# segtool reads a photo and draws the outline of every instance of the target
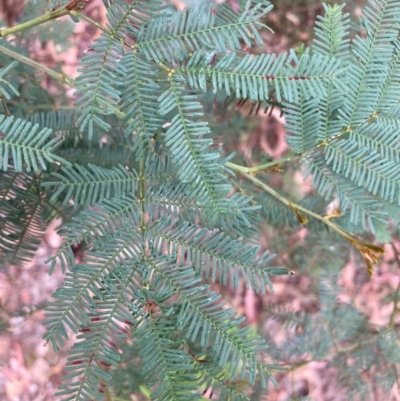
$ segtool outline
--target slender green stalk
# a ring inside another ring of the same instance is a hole
[[[289,155],[284,157],[273,161],[268,163],[253,167],[246,167],[242,166],[229,162],[225,163],[225,166],[232,169],[233,170],[241,173],[245,173],[249,174],[271,170],[274,167],[279,165],[280,164],[301,156],[302,155],[295,154],[291,154]]]
[[[31,105],[27,107],[28,112],[31,113],[35,112],[38,110],[74,110],[74,107],[69,105],[58,105],[40,104],[34,104],[36,105]]]
[[[49,201],[49,198],[42,196],[41,198],[43,202],[44,203],[50,208],[59,216],[61,217],[63,221],[62,224],[69,223],[73,222],[73,219],[65,214],[60,208],[58,208],[53,204]]]
[[[75,83],[74,79],[66,75],[67,74],[60,73],[37,62],[16,52],[5,47],[0,45],[0,52],[1,52],[19,61],[47,74],[60,82],[65,83],[75,88]],[[112,108],[115,115],[122,119],[125,115],[125,113],[121,112],[117,107],[113,107],[107,104],[107,107]],[[99,102],[106,103],[100,99],[99,98]]]
[[[281,202],[293,210],[296,214],[300,222],[304,224],[308,222],[308,220],[303,214],[310,216],[322,222],[344,238],[359,251],[367,267],[370,278],[373,273],[372,263],[376,263],[379,259],[380,255],[385,252],[383,248],[357,239],[332,221],[330,216],[322,216],[302,206],[292,202],[264,183],[251,175],[243,172],[238,169],[235,170],[235,166],[230,163],[226,164],[231,164],[229,167],[234,170],[253,183],[273,196]]]
[[[37,62],[14,51],[5,47],[0,45],[0,52],[1,52],[15,59],[36,69],[45,73],[59,81],[63,83],[66,83],[71,86],[75,85],[73,78],[67,76],[67,75],[60,73]]]
[[[145,169],[145,158],[141,157],[139,164],[139,191],[140,211],[140,228],[143,232],[145,228],[145,206],[144,202],[145,194],[145,185],[144,181],[145,179],[144,175]]]
[[[11,114],[4,99],[2,95],[0,95],[1,103],[2,105],[6,116],[10,116]]]
[[[73,9],[67,9],[68,3],[62,7],[58,8],[32,20],[26,22],[13,27],[0,29],[0,38],[23,31],[61,17],[67,15],[72,15],[88,22],[111,35],[112,35],[111,31],[103,27],[98,23]],[[57,80],[68,85],[75,87],[75,83],[74,79],[45,66],[12,50],[0,45],[0,52],[1,52],[19,61],[47,74]],[[112,107],[114,113],[118,118],[122,118],[126,115],[116,107]],[[131,45],[121,38],[125,44],[132,48],[132,45]]]
[[[241,175],[242,175],[250,181],[251,181],[258,186],[264,190],[269,193],[281,202],[290,208],[297,211],[302,212],[316,219],[321,221],[330,227],[335,231],[347,239],[352,237],[329,219],[311,211],[297,204],[290,201],[272,188],[267,185],[251,175],[239,171]]]
[[[134,45],[128,42],[122,37],[116,34],[102,25],[83,14],[75,10],[70,10],[70,15],[75,17],[81,20],[83,20],[87,22],[106,33],[110,36],[114,37],[118,39],[127,46],[131,49],[134,49]]]
[[[105,387],[105,400],[107,401],[111,401],[113,400],[112,396],[108,387]]]
[[[42,24],[61,17],[67,15],[69,15],[71,11],[67,9],[67,5],[49,12],[41,16],[34,19],[18,25],[8,28],[0,29],[0,37],[5,37],[9,35],[17,33],[22,31]]]
[[[106,33],[111,36],[114,34],[108,29],[97,22],[93,20],[85,15],[75,10],[71,10],[70,13],[70,15],[75,17],[81,20],[83,20],[87,22]]]

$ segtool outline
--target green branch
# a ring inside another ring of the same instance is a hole
[[[118,35],[117,33],[113,32],[85,15],[78,12],[74,10],[72,10],[71,12],[70,10],[70,15],[85,21],[106,33],[111,37],[115,37],[116,38],[131,49],[133,50],[135,47],[134,45],[126,41],[123,37]]]
[[[110,36],[113,36],[113,32],[85,15],[78,12],[74,10],[72,10],[71,12],[70,10],[70,15],[75,17],[81,20],[83,20],[87,22],[106,33]]]
[[[43,72],[47,74],[62,83],[65,83],[75,88],[75,83],[74,79],[66,75],[67,74],[60,73],[39,63],[35,61],[12,50],[0,45],[0,52],[1,52],[25,64],[30,66],[35,69]],[[125,117],[125,113],[121,112],[118,108],[107,104],[107,107],[111,108],[116,116],[121,119]],[[98,101],[101,103],[106,103],[101,99]]]
[[[140,229],[144,234],[145,226],[145,189],[145,158],[141,157],[139,164],[139,191],[140,213]]]
[[[331,220],[332,215],[322,216],[302,206],[292,202],[264,183],[253,176],[237,169],[231,164],[230,168],[234,170],[253,183],[273,196],[295,212],[301,223],[305,224],[309,221],[303,214],[307,215],[322,222],[348,241],[352,246],[358,250],[367,266],[368,272],[371,278],[373,271],[372,263],[377,263],[381,254],[385,252],[383,248],[357,239]]]
[[[58,72],[39,63],[8,48],[0,45],[0,52],[1,52],[21,62],[47,74],[60,82],[65,83],[71,86],[75,85],[73,78],[69,77],[66,75]]]
[[[64,6],[34,19],[18,25],[8,28],[0,29],[0,38],[3,37],[20,32],[24,30],[32,28],[50,21],[70,14],[72,12],[67,9],[68,4]]]
[[[273,161],[268,163],[253,167],[246,167],[242,166],[229,162],[225,163],[225,166],[237,172],[242,173],[251,174],[261,172],[277,171],[276,168],[280,164],[293,159],[302,156],[298,154],[291,154],[287,156]]]

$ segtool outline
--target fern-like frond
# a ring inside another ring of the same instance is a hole
[[[363,124],[355,130],[351,132],[346,142],[346,146],[353,147],[355,143],[359,149],[368,149],[369,152],[377,152],[380,156],[381,160],[386,160],[391,161],[398,165],[400,164],[400,151],[399,128],[394,125],[380,120],[375,121],[375,122]]]
[[[139,323],[141,316],[135,316],[131,311],[135,296],[134,292],[136,284],[133,279],[135,274],[135,266],[129,263],[125,269],[116,269],[111,271],[109,280],[113,283],[112,290],[106,290],[102,292],[102,298],[95,298],[95,306],[90,313],[89,322],[79,330],[77,341],[70,352],[67,365],[64,369],[67,373],[63,378],[64,381],[73,381],[60,386],[60,391],[55,396],[65,396],[64,400],[86,401],[88,397],[97,399],[104,394],[104,388],[112,376],[106,371],[117,366],[121,356],[115,343],[116,338],[124,338],[127,334],[126,326],[133,326]],[[136,305],[136,310],[141,307]],[[79,271],[80,265],[76,269]]]
[[[400,40],[398,39],[392,42],[393,48],[393,52],[392,57],[390,61],[388,75],[387,73],[386,80],[383,85],[383,90],[380,91],[376,109],[378,114],[385,114],[398,106],[399,102],[398,94],[400,90],[400,82],[399,84],[400,76]]]
[[[61,136],[67,139],[71,140],[76,143],[79,139],[79,128],[77,125],[77,119],[76,115],[75,110],[70,110],[62,110],[36,113],[32,115],[27,116],[27,119],[34,124],[38,124],[42,128],[50,128],[56,136]]]
[[[345,93],[343,90],[338,90],[333,87],[328,88],[328,92],[327,97],[319,98],[316,107],[315,113],[319,113],[318,131],[312,134],[316,137],[311,136],[305,135],[305,139],[310,143],[314,143],[314,145],[323,145],[333,138],[343,133],[343,126],[342,122],[338,117],[338,111],[344,103]],[[298,105],[293,105],[290,107],[303,109],[306,105],[300,104]],[[303,121],[306,125],[309,122]],[[307,133],[303,132],[300,134],[303,135]],[[310,148],[303,150],[307,151],[311,149]],[[315,137],[319,140],[315,142]]]
[[[375,232],[373,220],[385,221],[386,215],[381,209],[381,204],[373,198],[367,195],[365,190],[359,187],[355,187],[353,182],[348,179],[333,172],[326,164],[324,159],[318,154],[314,155],[305,155],[302,160],[304,174],[306,178],[311,172],[312,176],[312,184],[319,194],[327,199],[333,194],[337,194],[340,204],[340,211],[343,215],[349,207],[350,209],[350,222],[354,224],[361,224],[365,230],[368,225],[372,232]]]
[[[383,125],[391,126],[395,129],[396,128],[400,128],[400,103],[398,103],[398,104],[388,111],[389,112],[379,114],[376,119],[377,122]]]
[[[220,9],[223,14],[219,16],[219,24],[216,24],[216,10],[213,4],[206,6],[204,2],[197,8],[174,12],[170,14],[165,13],[152,19],[147,28],[142,28],[139,34],[137,45],[139,52],[149,60],[160,62],[165,60],[169,62],[186,59],[190,52],[194,52],[200,48],[215,48],[218,53],[225,53],[229,50],[237,50],[241,48],[240,39],[248,46],[252,46],[254,42],[262,45],[263,41],[257,30],[263,25],[259,20],[273,8],[268,1],[259,1],[254,7],[250,0],[240,15],[232,9],[228,13],[227,8]]]
[[[340,58],[342,63],[346,63],[350,55],[349,46],[350,40],[347,38],[350,25],[349,14],[343,14],[342,11],[346,4],[338,5],[332,5],[322,4],[325,12],[325,16],[317,16],[316,26],[314,30],[316,38],[314,38],[312,48],[314,52],[337,58]]]
[[[73,198],[75,204],[81,204],[92,205],[98,202],[101,203],[104,199],[108,199],[112,197],[121,198],[135,191],[136,190],[139,178],[134,170],[130,172],[125,167],[120,164],[112,169],[106,169],[90,164],[88,165],[88,169],[82,166],[76,164],[70,168],[64,167],[60,170],[65,174],[63,175],[53,171],[52,176],[58,178],[60,181],[48,181],[40,183],[42,186],[51,187],[56,187],[56,191],[53,194],[50,200],[56,199],[62,192],[67,191],[62,204],[66,204]]]
[[[199,121],[203,115],[202,108],[195,95],[188,93],[179,77],[172,76],[170,80],[171,86],[159,97],[160,107],[160,112],[163,116],[172,111],[176,112],[166,132],[165,143],[171,153],[174,163],[178,168],[178,174],[183,183],[192,183],[192,197],[196,196],[196,200],[198,204],[212,207],[212,214],[208,216],[211,221],[217,222],[218,218],[225,215],[239,215],[236,205],[226,197],[231,188],[224,175],[222,167],[218,160],[220,156],[219,152],[207,150],[212,144],[212,139],[207,137],[210,133],[207,122]]]
[[[364,187],[374,195],[378,195],[381,198],[390,202],[397,202],[400,206],[400,166],[392,160],[381,156],[379,152],[371,150],[367,148],[358,148],[354,142],[335,140],[326,145],[325,152],[326,164],[331,166],[333,171],[347,178],[348,177],[358,185]]]
[[[216,395],[220,400],[241,401],[250,401],[250,398],[243,393],[240,384],[244,383],[239,380],[229,380],[229,375],[223,371],[222,372],[217,359],[209,359],[207,354],[207,359],[205,363],[203,360],[194,360],[194,370],[200,375],[199,388],[205,388],[204,391],[211,390],[213,395]]]
[[[10,158],[16,171],[21,171],[25,170],[28,172],[32,171],[36,172],[47,169],[46,162],[53,163],[59,163],[68,167],[71,164],[59,156],[55,151],[62,141],[60,137],[51,138],[52,130],[47,127],[39,131],[39,124],[32,125],[32,123],[18,118],[14,121],[14,116],[6,117],[0,114],[0,169],[7,170]]]
[[[382,95],[386,88],[387,78],[391,72],[391,65],[393,53],[398,36],[398,21],[400,17],[400,11],[397,0],[370,0],[370,6],[365,7],[362,19],[362,23],[366,31],[366,38],[357,36],[353,42],[351,60],[350,58],[351,67],[348,71],[346,102],[340,110],[341,121],[345,127],[355,126],[365,121],[376,110]]]
[[[249,336],[249,327],[239,328],[238,326],[245,318],[236,318],[234,310],[224,308],[222,303],[218,303],[220,296],[210,291],[204,291],[209,287],[205,285],[198,285],[200,278],[195,276],[195,273],[191,267],[184,265],[176,264],[170,256],[157,255],[146,257],[146,262],[150,269],[161,278],[174,293],[179,294],[179,300],[182,305],[178,322],[178,328],[185,331],[186,337],[194,341],[199,337],[201,346],[206,346],[210,341],[211,332],[215,334],[212,346],[215,357],[219,359],[219,366],[225,366],[231,378],[239,375],[242,379],[247,378],[252,385],[258,377],[265,388],[267,376],[272,382],[276,383],[266,366],[260,362],[257,356],[257,352],[266,348],[265,342],[258,336]]]
[[[312,99],[295,104],[283,103],[286,122],[285,128],[288,135],[287,140],[288,145],[292,148],[295,153],[302,153],[315,147],[321,139],[320,134],[321,115],[318,108],[319,98],[312,98]]]
[[[63,274],[67,265],[71,271],[75,268],[75,259],[71,247],[75,243],[80,243],[85,242],[88,246],[100,248],[106,242],[114,241],[114,237],[122,226],[129,226],[134,228],[138,226],[138,218],[135,211],[139,209],[139,201],[131,194],[121,199],[104,199],[102,203],[97,205],[95,210],[90,209],[84,210],[74,218],[72,222],[68,222],[58,233],[63,237],[63,246],[58,250],[54,256],[45,261],[47,263],[51,262],[50,272],[51,274],[54,270],[57,259],[60,263]]]
[[[319,100],[314,113],[320,113],[318,131],[302,130],[300,124],[295,125],[289,112],[288,128],[290,132],[289,142],[295,140],[294,146],[304,142],[303,133],[307,131],[314,132],[308,137],[310,148],[300,146],[298,150],[309,164],[306,172],[314,172],[313,182],[320,194],[325,194],[329,197],[330,192],[334,187],[341,203],[341,213],[351,204],[350,222],[356,224],[360,223],[365,228],[365,220],[374,233],[373,218],[381,222],[383,216],[381,204],[367,195],[367,191],[386,201],[400,201],[400,182],[398,178],[400,171],[396,162],[399,156],[399,145],[396,139],[396,126],[383,120],[373,121],[371,117],[384,116],[385,112],[392,110],[398,99],[398,91],[395,83],[398,75],[398,53],[396,44],[397,30],[394,25],[394,20],[400,16],[392,1],[374,1],[365,10],[364,26],[367,32],[366,38],[357,37],[352,44],[353,54],[348,58],[347,26],[346,17],[341,15],[341,6],[326,7],[326,13],[315,33],[320,38],[314,41],[314,49],[317,53],[334,55],[344,63],[345,69],[344,81],[349,87],[344,91],[329,85],[327,96]],[[302,114],[308,127],[315,127],[313,120],[314,114]],[[297,117],[307,103],[303,102],[293,106]],[[314,149],[320,146],[324,147],[324,160],[318,160],[323,154]],[[354,184],[360,187],[350,188]]]
[[[191,196],[192,189],[191,184],[183,184],[173,180],[171,183],[148,189],[144,198],[146,212],[149,214],[150,220],[154,222],[162,218],[178,218],[193,223],[197,223],[199,218],[203,220],[214,213],[212,204],[207,206],[198,203],[195,197]],[[252,199],[241,194],[235,193],[230,196],[230,200],[234,203],[239,213],[235,216],[229,216],[229,219],[220,219],[218,226],[224,226],[226,230],[231,230],[236,232],[244,225],[249,228],[251,218],[260,206],[250,204]]]
[[[79,132],[78,116],[75,109],[63,109],[61,110],[36,113],[31,115],[27,115],[26,119],[30,121],[34,124],[39,124],[39,128],[52,128],[54,136],[58,136],[64,139],[59,148],[58,151],[60,155],[71,153],[74,151],[78,153],[84,151],[90,152],[95,151],[97,147],[105,148],[104,143],[100,143],[105,137],[104,132],[99,130],[94,132],[93,141],[89,141],[85,132]],[[119,136],[119,128],[115,126],[116,124],[116,119],[112,122],[111,117],[105,119],[107,123],[114,125],[113,134],[107,137],[107,144],[110,149],[114,145],[116,141],[122,141]]]
[[[45,324],[47,328],[44,338],[47,342],[51,342],[55,350],[62,346],[69,337],[65,326],[69,326],[74,333],[78,333],[82,327],[86,327],[91,323],[90,312],[96,309],[96,298],[105,301],[103,290],[107,288],[107,292],[115,290],[116,286],[111,279],[113,271],[123,266],[128,266],[132,270],[135,263],[140,263],[140,256],[143,244],[139,232],[131,227],[127,232],[120,231],[112,243],[103,243],[101,250],[96,250],[87,253],[86,263],[78,266],[71,272],[67,272],[62,284],[53,295],[56,300],[48,304],[45,315],[46,319]]]
[[[110,126],[100,117],[103,116],[113,114],[113,109],[118,103],[120,99],[120,91],[115,87],[123,84],[122,78],[126,73],[125,69],[120,62],[119,59],[123,53],[123,46],[114,37],[104,34],[95,40],[89,54],[82,58],[81,63],[82,67],[78,71],[81,73],[76,80],[77,91],[73,95],[80,96],[76,102],[77,110],[80,115],[78,122],[82,133],[87,126],[89,138],[93,137],[93,131],[96,126],[108,132]]]
[[[32,186],[32,182],[33,178],[32,176],[23,172],[16,172],[13,167],[9,166],[6,171],[0,171],[0,208],[2,207],[3,203],[9,199],[14,199],[23,198],[26,189]]]
[[[193,369],[193,361],[189,354],[182,347],[182,340],[174,340],[176,328],[176,320],[162,315],[156,317],[152,317],[142,324],[140,328],[135,333],[139,339],[137,345],[143,364],[143,372],[145,372],[145,378],[152,388],[151,399],[158,401],[169,400],[173,401],[202,400],[201,394],[198,391],[198,378]]]
[[[109,32],[103,34],[95,40],[91,48],[92,53],[82,58],[80,72],[83,73],[77,77],[76,84],[78,90],[74,93],[81,96],[76,102],[80,116],[78,120],[81,133],[87,126],[90,139],[96,126],[108,132],[110,125],[101,117],[115,113],[114,108],[120,100],[121,93],[117,87],[124,84],[124,78],[127,74],[127,70],[121,62],[121,57],[125,54],[122,41],[132,36],[136,37],[139,30],[138,24],[142,27],[146,26],[146,22],[158,8],[161,3],[157,0],[146,1],[140,0],[134,0],[130,5],[121,2],[109,4],[107,15],[109,22]]]
[[[121,109],[125,114],[124,120],[127,125],[125,129],[126,135],[134,135],[135,140],[133,145],[135,150],[136,157],[140,158],[147,149],[151,148],[151,143],[155,134],[161,132],[165,120],[154,111],[158,108],[157,98],[161,95],[161,87],[153,81],[158,75],[158,67],[144,60],[134,51],[127,53],[121,61],[127,71],[127,77],[124,81],[125,88],[122,93]]]
[[[123,78],[127,72],[120,60],[124,53],[124,48],[118,36],[136,35],[138,21],[142,22],[152,14],[159,1],[155,0],[148,2],[137,0],[131,4],[113,3],[108,9],[107,17],[110,23],[110,32],[104,33],[94,41],[89,54],[81,59],[80,74],[75,82],[78,89],[74,94],[82,96],[76,101],[77,109],[80,115],[78,121],[81,133],[88,126],[89,139],[93,134],[93,130],[95,126],[107,131],[111,127],[101,116],[109,115],[114,113],[114,108],[120,100],[120,92],[117,87],[123,85]]]
[[[312,55],[306,53],[298,57],[292,50],[289,54],[285,53],[281,55],[269,54],[237,56],[234,52],[225,55],[215,63],[214,58],[217,54],[210,52],[205,54],[201,51],[197,51],[189,60],[186,66],[178,67],[177,71],[187,76],[188,85],[200,91],[205,91],[207,87],[207,81],[211,82],[214,93],[224,89],[228,96],[233,95],[240,99],[249,99],[255,102],[268,100],[273,90],[278,102],[284,99],[289,102],[298,102],[301,94],[306,98],[326,96],[327,92],[325,87],[327,83],[332,83],[337,89],[343,89],[340,79],[341,72],[340,61],[332,57],[318,54]]]
[[[136,168],[139,164],[132,158],[132,151],[125,145],[119,145],[99,146],[94,144],[89,148],[85,148],[63,147],[59,150],[58,154],[72,164],[77,164],[87,168],[92,164],[98,167],[108,169],[112,169],[115,165],[116,159],[121,164],[132,170]]]
[[[155,188],[160,185],[171,179],[175,178],[178,176],[174,165],[170,156],[160,157],[152,152],[149,152],[146,158],[145,164],[144,177],[152,177],[151,181],[153,188]]]
[[[125,1],[120,0],[111,2],[108,8],[110,24],[114,27],[120,26],[117,33],[123,38],[125,39],[130,37],[136,39],[142,26],[145,27],[150,23],[152,17],[156,16],[162,4],[162,0],[133,0],[131,4],[127,5]],[[121,17],[123,14],[123,20]]]
[[[326,56],[333,56],[340,61],[340,68],[342,69],[341,80],[345,85],[347,78],[347,70],[349,67],[350,51],[349,28],[350,22],[347,14],[342,13],[344,5],[340,6],[335,5],[329,6],[324,4],[325,14],[323,17],[318,17],[319,21],[316,24],[315,33],[316,37],[313,42],[312,52]],[[319,130],[315,135],[321,143],[325,142],[327,139],[339,134],[343,127],[342,121],[338,117],[338,109],[343,106],[346,98],[346,88],[337,88],[330,81],[327,85],[327,95],[319,99],[317,108],[320,116],[319,121]],[[298,106],[303,109],[304,105],[301,104]],[[309,140],[313,140],[311,134]]]
[[[239,281],[239,272],[245,281],[247,288],[252,288],[255,292],[264,294],[266,284],[273,292],[273,287],[268,275],[269,271],[268,264],[275,255],[271,255],[268,251],[257,257],[260,247],[252,247],[230,238],[222,232],[216,230],[211,231],[187,222],[176,225],[178,220],[164,219],[146,228],[146,232],[154,244],[155,249],[161,252],[165,249],[172,255],[176,255],[176,261],[192,267],[198,275],[203,276],[208,280],[215,282],[218,273],[220,283],[227,285],[228,275],[236,289]]]
[[[190,184],[173,184],[165,184],[156,190],[151,188],[148,189],[145,195],[144,200],[146,211],[149,215],[150,220],[155,222],[161,218],[164,218],[170,216],[176,217],[180,216],[185,219],[194,223],[196,219],[203,216],[203,210],[206,208],[196,204],[196,200],[188,196],[190,193]]]
[[[0,221],[0,250],[8,264],[14,264],[19,265],[31,262],[40,244],[48,225],[47,223],[51,211],[42,199],[43,194],[39,191],[37,181],[25,175],[21,177],[20,173],[13,171],[10,182],[13,185],[0,187],[1,195],[0,202],[1,208],[0,212],[1,216]],[[19,186],[23,177],[25,178],[21,186]]]

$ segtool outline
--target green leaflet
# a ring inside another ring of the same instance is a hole
[[[123,84],[122,78],[127,75],[126,68],[118,61],[124,53],[123,44],[118,38],[136,34],[135,27],[139,23],[143,23],[145,19],[144,15],[137,16],[137,12],[145,13],[148,19],[158,4],[158,0],[147,3],[140,0],[135,1],[129,6],[124,3],[112,3],[108,9],[108,18],[112,28],[111,35],[103,33],[93,44],[88,55],[82,58],[81,63],[82,67],[79,71],[83,73],[77,78],[77,90],[75,95],[80,95],[76,103],[77,109],[80,114],[78,121],[81,132],[88,126],[89,138],[91,138],[95,127],[108,131],[110,127],[100,116],[112,114],[120,99],[120,92],[117,87]]]
[[[198,90],[205,91],[210,80],[214,94],[224,89],[228,96],[234,94],[237,99],[249,99],[255,102],[268,100],[274,90],[279,103],[283,99],[297,104],[301,95],[307,99],[325,97],[327,93],[325,86],[328,82],[340,90],[343,86],[340,81],[341,67],[339,60],[325,55],[310,55],[306,52],[298,58],[294,52],[277,56],[273,54],[251,55],[239,56],[234,52],[218,58],[216,52],[210,52],[196,51],[185,66],[176,69],[187,77],[188,84]]]
[[[111,169],[106,169],[90,164],[88,166],[89,170],[82,166],[76,165],[72,168],[62,167],[63,175],[56,173],[52,173],[53,177],[58,178],[60,181],[52,181],[42,182],[41,186],[55,186],[57,189],[53,194],[50,201],[56,199],[62,192],[67,191],[62,204],[67,204],[73,197],[75,204],[86,204],[91,205],[113,196],[119,198],[134,192],[137,187],[138,176],[135,171],[131,172],[127,171],[124,166],[120,165]]]
[[[17,89],[9,82],[4,77],[18,65],[18,62],[14,61],[9,65],[7,67],[0,70],[0,90],[1,98],[4,97],[7,99],[11,98],[10,92],[12,92],[14,95],[19,96],[19,93]]]
[[[197,8],[174,12],[170,14],[164,13],[158,17],[152,19],[147,27],[143,26],[138,37],[138,49],[147,59],[159,62],[164,60],[168,62],[182,60],[188,57],[189,53],[201,48],[214,48],[216,52],[224,54],[229,50],[235,50],[240,49],[240,39],[244,41],[249,47],[255,43],[262,44],[262,39],[258,32],[263,25],[259,20],[272,9],[272,5],[267,1],[253,2],[248,1],[242,12],[234,12],[231,8],[223,7],[216,8],[212,3],[207,7],[204,2]]]
[[[62,137],[52,137],[52,130],[48,128],[44,128],[39,131],[39,124],[32,125],[31,122],[18,119],[14,120],[14,116],[6,117],[0,114],[0,163],[2,170],[7,171],[9,160],[10,157],[16,171],[20,172],[25,169],[28,172],[32,171],[37,172],[47,169],[47,163],[54,163],[58,162],[66,166],[71,164],[59,156],[55,151],[62,141]]]

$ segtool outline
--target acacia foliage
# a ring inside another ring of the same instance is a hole
[[[290,51],[284,54],[249,53],[263,44],[264,17],[273,8],[268,1],[240,1],[236,10],[227,5],[202,4],[196,9],[177,11],[163,8],[158,0],[125,2],[106,0],[108,24],[81,60],[78,78],[74,81],[76,102],[71,110],[32,115],[5,107],[0,119],[1,213],[1,256],[6,264],[24,263],[33,257],[49,220],[61,217],[64,244],[49,261],[51,272],[59,262],[66,276],[47,307],[45,339],[58,351],[73,331],[76,336],[58,395],[67,400],[103,399],[113,369],[119,369],[123,340],[133,344],[142,368],[141,378],[151,390],[152,400],[201,400],[205,394],[217,394],[219,400],[246,400],[256,383],[266,389],[268,380],[277,384],[271,371],[279,368],[279,353],[271,352],[277,362],[268,364],[265,339],[255,333],[232,308],[228,308],[211,286],[215,281],[238,288],[240,279],[257,294],[273,289],[272,276],[295,274],[290,269],[272,266],[273,255],[253,244],[262,223],[308,224],[311,230],[329,229],[332,241],[338,236],[359,252],[370,274],[383,249],[360,239],[356,234],[374,233],[384,236],[391,204],[400,205],[399,138],[399,9],[395,0],[372,0],[361,18],[363,33],[349,41],[349,21],[341,6],[327,6],[316,24],[314,45],[303,52]],[[225,114],[233,111],[232,102],[250,102],[253,109],[280,107],[286,118],[287,141],[292,153],[281,161],[263,161],[261,167],[243,166],[239,156],[227,153],[215,138],[225,130],[206,109],[209,95],[226,98]],[[311,174],[315,194],[297,203],[269,184],[269,175],[276,173],[278,164],[299,158],[305,178]],[[8,76],[19,69],[4,58],[5,67],[0,73],[0,91],[6,100],[19,95],[19,89]],[[384,363],[393,364],[388,358],[397,334],[393,329],[379,339]],[[85,3],[71,1],[60,7],[77,20]],[[85,261],[77,264],[71,247],[76,243],[84,245]],[[332,305],[327,316],[332,324],[339,315]],[[17,60],[21,50],[7,42]],[[327,207],[336,204],[333,214],[327,216]],[[303,339],[305,347],[311,346],[306,331]],[[361,325],[342,338],[351,338]]]

